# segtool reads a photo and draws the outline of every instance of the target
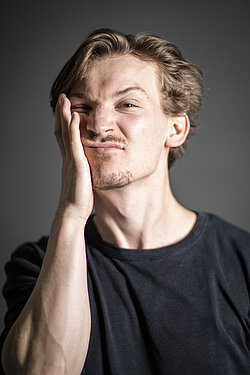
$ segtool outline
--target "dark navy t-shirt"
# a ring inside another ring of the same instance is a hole
[[[89,375],[186,375],[199,375],[203,373],[207,375],[250,375],[249,338],[250,319],[249,312],[250,272],[250,234],[210,214],[200,213],[193,229],[187,237],[178,243],[157,249],[143,250],[122,249],[103,241],[97,231],[92,219],[88,221],[85,232],[88,267],[88,283],[92,322],[89,349],[82,374]],[[3,290],[8,306],[5,322],[6,327],[1,337],[2,342],[30,295],[39,274],[47,243],[47,237],[43,237],[40,241],[22,245],[13,254],[6,266],[7,280]]]

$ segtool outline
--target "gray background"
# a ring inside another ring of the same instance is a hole
[[[26,1],[6,2],[1,8],[1,123],[0,128],[1,196],[1,228],[0,283],[2,287],[5,279],[4,264],[17,245],[27,240],[35,240],[44,234],[48,234],[57,204],[60,185],[61,159],[53,133],[54,122],[48,99],[50,87],[59,70],[89,32],[100,27],[111,27],[127,33],[146,31],[159,35],[171,41],[179,47],[186,58],[198,65],[204,73],[204,93],[203,106],[199,120],[199,130],[191,142],[184,158],[178,162],[171,173],[172,186],[176,196],[185,205],[196,210],[213,212],[250,232],[249,193],[250,189],[249,166],[249,143],[250,139],[249,102],[250,14],[249,1],[183,1],[110,1],[91,2],[62,0],[46,2]],[[0,328],[2,328],[5,302],[0,298]]]

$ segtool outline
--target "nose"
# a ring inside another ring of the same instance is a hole
[[[87,129],[88,131],[99,135],[104,133],[111,132],[114,130],[115,124],[114,115],[113,117],[110,109],[106,108],[94,108],[92,112],[91,116],[89,116],[89,120],[87,124]]]

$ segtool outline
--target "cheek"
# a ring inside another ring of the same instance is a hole
[[[128,120],[126,128],[126,134],[130,139],[139,144],[141,140],[149,145],[158,145],[164,144],[166,131],[167,130],[166,125],[163,121],[163,118],[160,116],[156,116],[150,113],[150,114],[146,113],[146,114],[138,116],[131,116]]]
[[[130,115],[132,116],[127,116],[125,120],[124,118],[123,121],[120,121],[121,129],[124,133],[128,139],[138,139],[139,136],[140,138],[143,132],[144,134],[145,128],[145,124],[146,126],[145,120],[142,116]]]
[[[154,118],[152,114],[146,111],[142,110],[137,112],[120,116],[118,120],[118,122],[123,130],[127,132],[129,134],[133,136],[138,136],[144,134],[149,133],[154,126]]]

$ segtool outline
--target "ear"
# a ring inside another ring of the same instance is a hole
[[[185,141],[189,133],[190,129],[190,122],[188,117],[186,114],[182,114],[174,117],[169,117],[169,130],[167,138],[165,142],[165,146],[168,147],[177,147],[183,144]]]

